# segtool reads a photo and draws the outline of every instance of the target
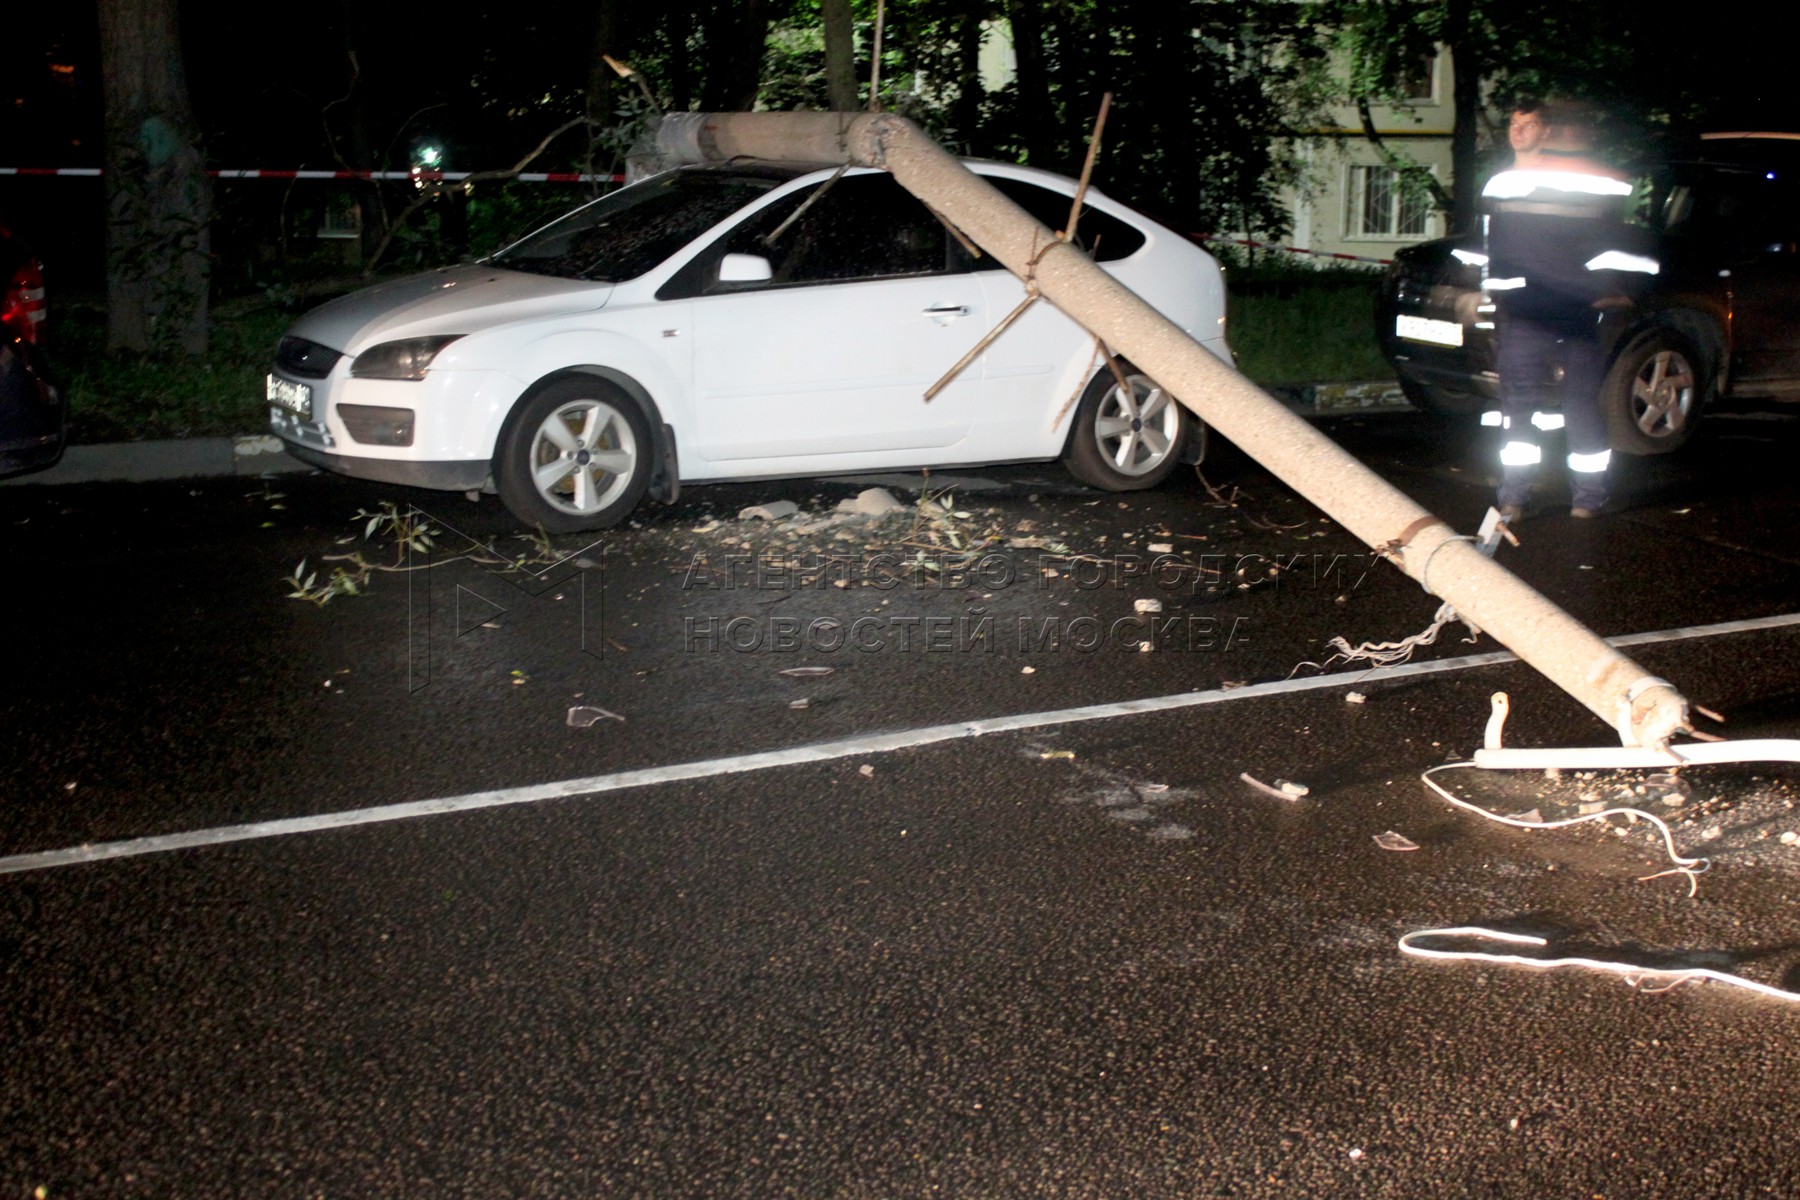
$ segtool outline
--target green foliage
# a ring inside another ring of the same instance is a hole
[[[1393,378],[1393,371],[1380,354],[1375,337],[1374,306],[1383,276],[1377,271],[1278,265],[1229,272],[1227,336],[1244,374],[1262,385],[1336,381],[1367,381]]]
[[[323,561],[333,564],[329,577],[320,582],[317,570],[308,571],[308,560],[302,559],[291,575],[283,581],[290,589],[287,598],[302,600],[322,607],[338,596],[359,595],[366,591],[372,575],[378,572],[403,572],[408,570],[407,557],[409,553],[426,554],[434,548],[439,531],[415,508],[400,509],[393,501],[381,503],[376,511],[358,510],[353,520],[367,519],[363,534],[364,541],[380,537],[391,545],[395,558],[391,564],[371,563],[359,552],[324,556]]]
[[[243,313],[213,314],[213,334],[207,355],[195,358],[184,354],[140,355],[106,353],[105,314],[95,306],[66,302],[58,307],[51,351],[63,377],[70,405],[72,441],[82,443],[252,433],[266,426],[264,383],[276,343],[295,314],[264,305]]]
[[[1615,6],[1548,0],[1323,0],[1315,8],[1317,24],[1339,55],[1347,99],[1390,103],[1403,101],[1407,74],[1438,45],[1450,45],[1458,73],[1471,72],[1480,82],[1486,108],[1477,117],[1491,149],[1505,153],[1504,117],[1513,104],[1525,97],[1565,96],[1590,101],[1612,116],[1612,148],[1621,158],[1666,151],[1709,112],[1726,111],[1742,88],[1741,78],[1758,79],[1769,69],[1760,63],[1781,50],[1759,47],[1738,23],[1714,20],[1684,21],[1677,37],[1664,22],[1640,20]],[[1766,103],[1763,128],[1783,128],[1780,117],[1768,117]]]

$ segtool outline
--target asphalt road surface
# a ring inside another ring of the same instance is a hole
[[[0,1197],[1790,1196],[1799,1193],[1800,1006],[1743,988],[1630,972],[1702,967],[1776,988],[1800,986],[1800,816],[1794,766],[1764,763],[1650,772],[1437,772],[1436,783],[1494,812],[1556,819],[1630,798],[1709,871],[1671,875],[1650,820],[1514,829],[1448,805],[1419,776],[1480,746],[1496,690],[1510,695],[1509,746],[1607,745],[1610,731],[1534,673],[1453,623],[1413,656],[1434,669],[1382,677],[1332,657],[1331,639],[1395,641],[1429,626],[1437,602],[1228,447],[1196,478],[1124,498],[1081,491],[1049,466],[936,475],[921,507],[918,476],[701,487],[592,543],[522,539],[496,504],[315,477],[0,491],[7,680],[0,706]],[[1577,523],[1552,490],[1500,559],[1604,636],[1642,635],[1627,652],[1724,717],[1731,738],[1800,737],[1797,419],[1750,414],[1714,419],[1684,454],[1619,464],[1617,510]],[[1473,431],[1416,414],[1329,424],[1369,464],[1465,531],[1490,499]],[[1408,957],[1405,934],[1465,925],[1544,937],[1546,946],[1483,949],[1620,964],[1627,973]],[[891,486],[907,508],[876,519],[833,512],[874,482]],[[788,498],[802,511],[783,522],[739,520],[740,508]],[[358,588],[318,602],[340,569]]]

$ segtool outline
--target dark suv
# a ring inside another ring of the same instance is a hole
[[[1631,307],[1599,316],[1609,365],[1602,389],[1602,404],[1615,450],[1639,455],[1670,452],[1684,443],[1709,403],[1723,396],[1800,400],[1800,179],[1800,134],[1705,134],[1697,157],[1661,166],[1648,175],[1644,247],[1662,266]],[[1480,238],[1462,237],[1424,243],[1398,253],[1377,306],[1378,338],[1409,399],[1419,407],[1457,414],[1498,407],[1491,303],[1482,293]]]

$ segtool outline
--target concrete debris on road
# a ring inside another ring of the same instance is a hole
[[[1310,790],[1304,785],[1278,779],[1274,786],[1261,782],[1246,772],[1239,775],[1240,780],[1257,790],[1276,798],[1287,800],[1296,800],[1308,794]]]
[[[765,504],[746,507],[739,512],[739,520],[757,519],[769,521],[775,521],[794,515],[799,511],[797,503],[786,500],[777,500]]]
[[[879,516],[899,510],[904,506],[887,488],[873,487],[860,492],[856,497],[843,499],[836,507],[837,512]]]

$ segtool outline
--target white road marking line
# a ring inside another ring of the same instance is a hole
[[[611,792],[647,786],[890,752],[989,734],[1015,732],[1150,713],[1486,667],[1518,661],[1512,653],[1503,651],[1435,661],[1247,685],[1231,689],[1184,693],[1075,708],[945,724],[756,753],[541,784],[302,817],[211,828],[0,857],[0,875],[179,850]],[[1782,615],[1608,638],[1609,645],[1624,647],[1800,626],[1800,612]]]

